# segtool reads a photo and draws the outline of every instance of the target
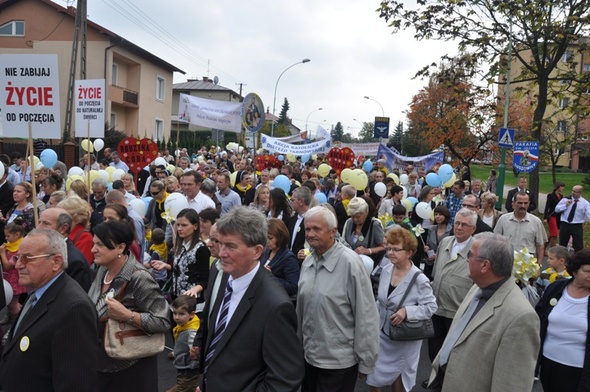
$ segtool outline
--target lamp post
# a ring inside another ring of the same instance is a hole
[[[271,128],[271,136],[274,137],[275,121],[274,122],[275,114],[276,100],[276,96],[278,84],[282,76],[286,71],[295,66],[299,64],[304,64],[310,62],[311,60],[306,58],[301,61],[298,62],[293,64],[285,69],[279,76],[276,82],[274,91],[273,104],[273,113],[272,111],[273,116]]]
[[[370,100],[376,102],[381,108],[382,112],[382,116],[385,117],[384,110],[383,106],[376,100],[369,97],[368,96],[364,96],[364,99]]]
[[[305,127],[306,133],[308,130],[308,120],[311,114],[317,111],[320,111],[324,109],[320,107],[320,108],[312,110],[308,115],[306,119],[306,123]],[[310,139],[312,138],[310,137],[309,137]]]

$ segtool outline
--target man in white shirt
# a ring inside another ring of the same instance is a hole
[[[120,169],[124,171],[125,173],[129,172],[129,168],[126,163],[122,161],[118,153],[119,152],[113,151],[111,154],[112,163],[111,161],[110,166],[112,166],[116,168],[116,169]]]
[[[215,204],[212,199],[200,191],[200,188],[203,181],[203,178],[201,174],[192,170],[182,173],[180,184],[183,192],[186,197],[189,204],[189,208],[192,208],[198,212],[200,212],[206,208],[215,208]]]
[[[583,187],[580,185],[575,185],[572,189],[572,195],[568,198],[566,197],[562,198],[555,208],[555,213],[562,213],[559,232],[560,236],[560,245],[567,246],[571,236],[572,243],[575,253],[583,248],[583,223],[590,219],[590,203],[582,197]]]
[[[221,216],[228,212],[234,207],[242,205],[240,196],[234,191],[230,187],[230,176],[228,172],[223,172],[218,175],[216,181],[218,190],[215,195],[222,205]]]

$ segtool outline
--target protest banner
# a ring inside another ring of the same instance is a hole
[[[242,102],[229,102],[200,98],[185,94],[180,94],[178,113],[178,121],[209,128],[239,133],[241,132],[242,124]]]

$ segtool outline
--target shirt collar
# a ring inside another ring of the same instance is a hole
[[[49,281],[34,291],[37,299],[37,302],[41,297],[47,290],[59,277],[59,276],[63,274],[63,270]]]

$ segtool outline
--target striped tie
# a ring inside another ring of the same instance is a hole
[[[231,301],[232,289],[230,280],[228,281],[226,287],[224,296],[219,315],[219,318],[210,344],[205,358],[205,370],[204,374],[206,375],[210,362],[215,352],[216,346],[220,340],[226,327],[228,319],[229,308]]]

